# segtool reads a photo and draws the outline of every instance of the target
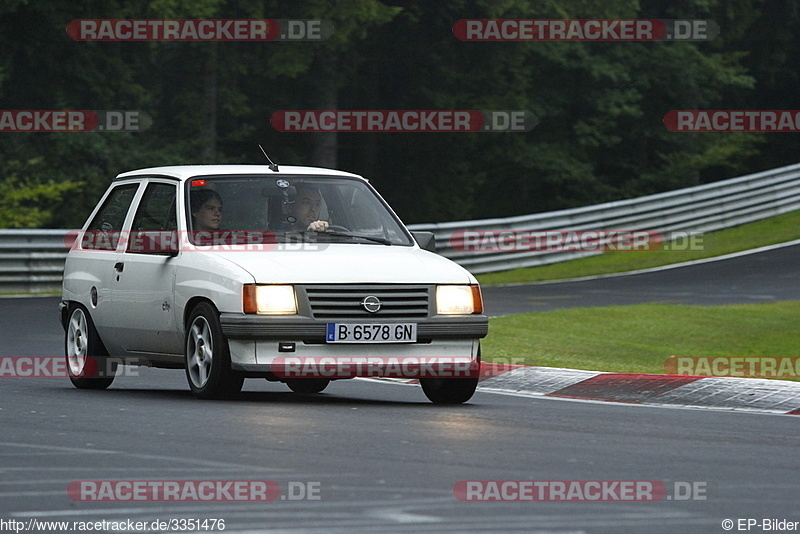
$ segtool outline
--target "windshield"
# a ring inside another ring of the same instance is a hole
[[[196,243],[203,244],[199,236],[228,231],[264,231],[278,242],[299,240],[411,246],[413,242],[404,227],[393,215],[387,206],[368,185],[360,180],[343,177],[277,176],[237,176],[198,177],[187,181],[187,226]]]

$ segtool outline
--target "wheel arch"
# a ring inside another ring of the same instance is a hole
[[[219,309],[211,299],[206,296],[196,296],[191,298],[187,301],[183,311],[183,315],[181,323],[185,332],[188,322],[190,316],[195,307],[202,302],[205,302],[212,306],[215,311],[219,314]]]

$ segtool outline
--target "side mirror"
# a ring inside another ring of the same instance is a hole
[[[420,247],[425,250],[436,253],[436,249],[435,236],[433,232],[425,231],[413,231],[412,235]]]

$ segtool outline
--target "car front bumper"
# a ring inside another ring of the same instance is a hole
[[[456,318],[439,316],[417,321],[417,341],[412,343],[325,343],[327,323],[304,317],[283,318],[222,313],[220,317],[221,326],[230,346],[232,368],[249,375],[280,379],[320,377],[331,378],[350,378],[356,376],[415,378],[430,376],[447,377],[477,376],[480,358],[479,340],[488,334],[488,317],[483,315],[465,316]]]

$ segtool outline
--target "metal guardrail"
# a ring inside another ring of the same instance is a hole
[[[600,253],[596,252],[553,250],[481,251],[462,250],[453,234],[460,231],[512,230],[516,232],[558,230],[647,230],[666,235],[671,232],[702,233],[727,228],[800,209],[800,163],[771,170],[717,182],[641,197],[570,209],[516,217],[428,224],[408,225],[414,231],[432,231],[436,235],[437,252],[459,263],[475,274],[553,263]]]
[[[476,274],[558,262],[599,253],[589,252],[538,250],[504,251],[497,252],[460,250],[452,235],[459,231],[505,230],[518,231],[576,230],[648,230],[662,233],[675,232],[702,233],[731,227],[795,210],[800,209],[800,163],[789,166],[727,180],[653,195],[583,207],[523,216],[467,221],[409,225],[411,230],[435,232],[437,252],[459,263]],[[0,230],[0,293],[27,293],[60,291],[64,262],[68,248],[65,242],[68,230]]]
[[[60,290],[65,259],[68,249],[65,239],[69,230],[56,230],[31,229],[27,230],[0,230],[0,293],[25,293],[50,292]]]

